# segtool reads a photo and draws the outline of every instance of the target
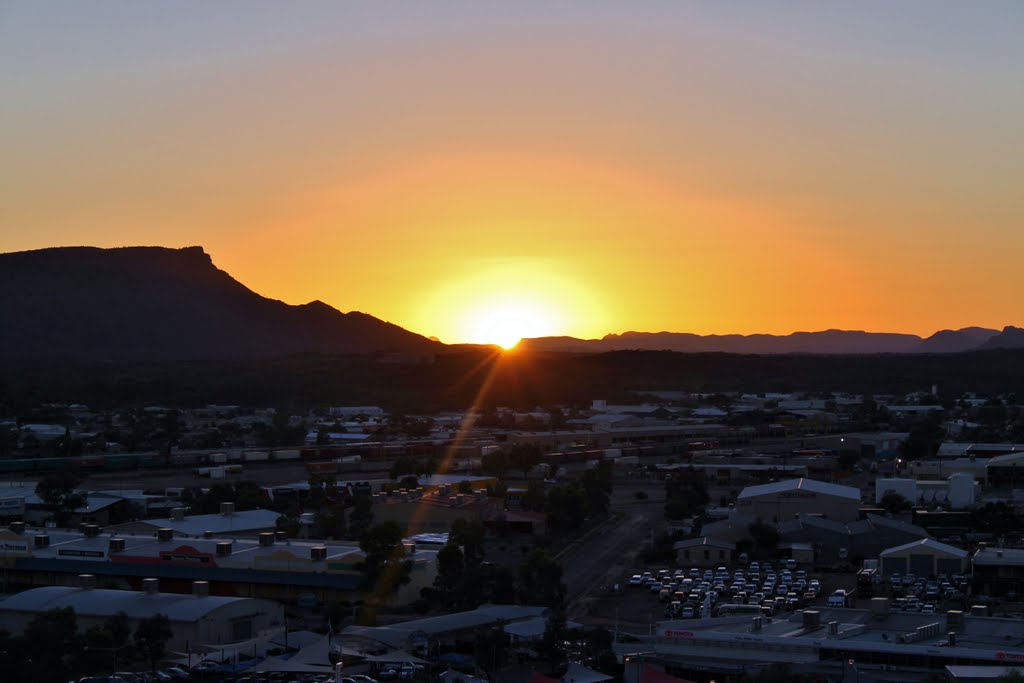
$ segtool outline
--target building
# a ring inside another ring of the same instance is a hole
[[[365,652],[379,652],[393,650],[412,651],[418,647],[434,648],[443,643],[453,643],[461,639],[473,642],[479,629],[499,626],[506,627],[513,624],[529,622],[548,615],[547,608],[536,606],[506,605],[483,605],[474,610],[425,618],[377,627],[358,626],[354,625],[346,627],[341,633],[341,638],[345,646]]]
[[[186,536],[199,537],[210,534],[221,536],[245,536],[254,537],[261,533],[276,530],[276,522],[281,515],[271,510],[260,509],[243,511],[236,511],[232,502],[221,503],[219,514],[186,515],[184,508],[173,508],[171,518],[140,520],[116,526],[110,530],[120,533],[147,533],[154,534],[163,529],[171,529],[176,536]]]
[[[120,589],[139,589],[146,578],[158,578],[164,592],[189,592],[194,581],[208,581],[212,595],[265,598],[286,601],[311,609],[329,602],[358,599],[364,574],[358,567],[365,556],[355,543],[296,541],[267,531],[255,539],[236,538],[203,534],[199,537],[179,537],[167,528],[155,534],[100,534],[97,527],[87,527],[84,533],[46,529],[6,531],[1,536],[6,585],[27,588],[52,585],[77,585],[78,574],[95,574],[98,587]],[[436,571],[436,548],[423,547],[410,541],[406,545],[411,566],[409,583],[401,587],[392,600],[400,605],[418,599],[422,588],[432,586]]]
[[[967,573],[968,554],[965,550],[927,538],[884,550],[880,555],[882,572],[885,577],[894,574],[912,574],[919,577],[932,577],[944,574],[948,576]]]
[[[997,597],[1001,597],[1011,593],[1019,595],[1024,591],[1024,549],[981,548],[974,554],[972,564],[973,571],[972,584],[975,592]]]
[[[924,680],[934,673],[943,673],[947,665],[1003,665],[1024,661],[1019,619],[976,616],[957,611],[942,614],[890,611],[888,598],[875,598],[869,610],[834,608],[801,611],[782,617],[769,618],[742,616],[663,622],[657,623],[654,637],[640,637],[639,642],[614,644],[615,653],[623,657],[627,667],[639,660],[680,678],[698,680],[755,675],[773,662],[789,664],[793,673],[833,681],[859,681],[863,683]],[[845,667],[855,668],[856,676],[843,677]]]
[[[83,632],[93,625],[101,625],[109,618],[121,611],[127,615],[133,631],[140,621],[160,613],[168,617],[173,633],[167,649],[174,650],[197,649],[204,645],[223,645],[249,640],[261,634],[284,626],[284,610],[281,605],[267,600],[207,595],[207,585],[198,582],[192,594],[164,593],[158,591],[156,579],[149,580],[141,591],[99,589],[92,586],[95,576],[82,576],[80,586],[51,586],[27,590],[0,601],[0,621],[8,631],[19,635],[34,617],[47,610],[71,607],[75,612],[79,630]]]
[[[859,489],[804,478],[779,481],[762,485],[748,487],[742,490],[737,499],[736,508],[739,513],[760,519],[765,522],[774,523],[793,518],[801,514],[812,514],[842,522],[854,521],[859,518],[860,494]]]
[[[673,547],[676,554],[677,564],[693,567],[716,567],[720,565],[730,566],[734,563],[733,559],[736,549],[736,544],[730,541],[703,536],[699,538],[684,540],[676,542]]]
[[[886,493],[893,492],[901,496],[912,504],[931,504],[935,503],[944,504],[953,509],[961,509],[972,507],[976,500],[976,483],[972,474],[961,472],[952,474],[944,480],[921,480],[901,478],[880,478],[876,480],[875,502],[880,504]]]

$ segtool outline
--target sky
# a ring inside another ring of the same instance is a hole
[[[594,337],[630,330],[778,334],[834,328],[930,334],[945,327],[1024,325],[1019,299],[1024,279],[1024,2],[604,2],[175,2],[6,0],[0,14],[0,252],[60,246],[202,245],[220,268],[262,295],[297,304],[319,299],[343,311],[360,310],[445,342],[488,342],[543,335]]]

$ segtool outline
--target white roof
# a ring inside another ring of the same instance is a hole
[[[140,591],[94,589],[60,586],[51,586],[32,589],[18,593],[0,602],[0,611],[39,612],[57,608],[72,607],[78,615],[109,616],[122,611],[131,619],[147,618],[158,613],[165,614],[171,621],[186,622],[195,621],[228,604],[252,599],[220,596],[197,597],[190,594],[158,593],[150,594]]]
[[[780,481],[762,485],[750,486],[743,489],[737,499],[743,499],[795,491],[805,491],[860,501],[861,497],[859,489],[851,487],[828,483],[806,478],[801,478]]]
[[[953,556],[962,559],[967,557],[968,553],[964,550],[935,540],[930,537],[902,545],[886,549],[879,554],[882,557],[893,555],[909,550],[925,550]]]
[[[212,514],[187,516],[181,521],[166,518],[144,520],[144,523],[157,527],[171,528],[177,534],[192,536],[201,536],[204,532],[209,531],[215,534],[230,534],[234,532],[240,532],[263,529],[274,529],[281,514],[271,510],[258,509],[245,511],[237,511],[231,514]]]

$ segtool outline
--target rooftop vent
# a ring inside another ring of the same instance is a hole
[[[45,548],[49,547],[50,543],[50,539],[49,535],[45,534],[37,534],[34,538],[34,548]]]
[[[14,533],[20,535],[24,534],[25,528],[25,523],[21,521],[16,521],[9,524],[9,529]]]
[[[212,539],[214,535],[212,531],[208,530],[207,530],[203,532],[202,537],[205,539]]]
[[[314,546],[310,548],[310,557],[312,561],[325,561],[327,553],[327,548],[324,546]]]
[[[839,632],[839,621],[832,621],[828,622],[828,626],[829,634],[833,636],[838,636]]]
[[[96,579],[95,575],[91,574],[82,574],[78,576],[78,583],[80,587],[84,590],[90,590],[96,587]]]
[[[258,537],[260,547],[268,547],[274,545],[275,537],[274,533],[270,532],[261,532]]]
[[[209,583],[206,581],[194,581],[192,584],[192,592],[195,597],[209,597]]]
[[[752,619],[752,623],[751,630],[754,631],[760,631],[763,626],[763,618],[759,616]]]
[[[125,538],[109,538],[108,551],[109,553],[122,552],[125,548]]]
[[[816,610],[805,610],[803,613],[803,625],[805,629],[815,629],[820,627],[820,612]]]
[[[234,515],[235,511],[235,506],[233,502],[222,502],[220,505],[220,514],[228,516]]]
[[[176,507],[171,510],[171,519],[174,521],[183,521],[185,516],[185,508],[181,507]]]
[[[157,530],[157,537],[159,541],[171,541],[173,538],[173,529],[164,527]]]
[[[279,530],[274,533],[274,537],[276,541],[280,541],[282,542],[287,541],[288,537],[287,532],[283,530]]]
[[[230,541],[217,542],[215,548],[215,554],[218,556],[226,556],[231,555],[232,551],[232,542]]]
[[[946,614],[946,628],[951,631],[961,630],[964,622],[963,619],[964,616],[962,610],[949,610]]]
[[[159,592],[159,580],[156,578],[144,578],[142,581],[142,588],[145,593],[151,595],[155,594]]]
[[[950,647],[957,647],[957,632],[951,631],[947,633],[948,645]]]
[[[90,538],[95,538],[99,536],[100,530],[100,526],[93,524],[86,524],[83,530],[85,537]]]

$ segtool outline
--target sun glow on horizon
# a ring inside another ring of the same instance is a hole
[[[586,323],[603,325],[604,317],[600,309],[575,275],[566,271],[557,272],[547,260],[517,259],[474,264],[473,270],[454,275],[441,286],[429,293],[423,301],[421,311],[425,318],[424,328],[443,328],[442,339],[447,342],[500,345],[505,351],[514,348],[522,339],[562,335]]]
[[[497,344],[507,351],[513,348],[524,338],[550,336],[558,327],[557,321],[543,302],[534,301],[511,294],[501,300],[492,302],[481,301],[479,306],[470,309],[465,312],[466,324],[469,328],[467,340],[474,343]]]

